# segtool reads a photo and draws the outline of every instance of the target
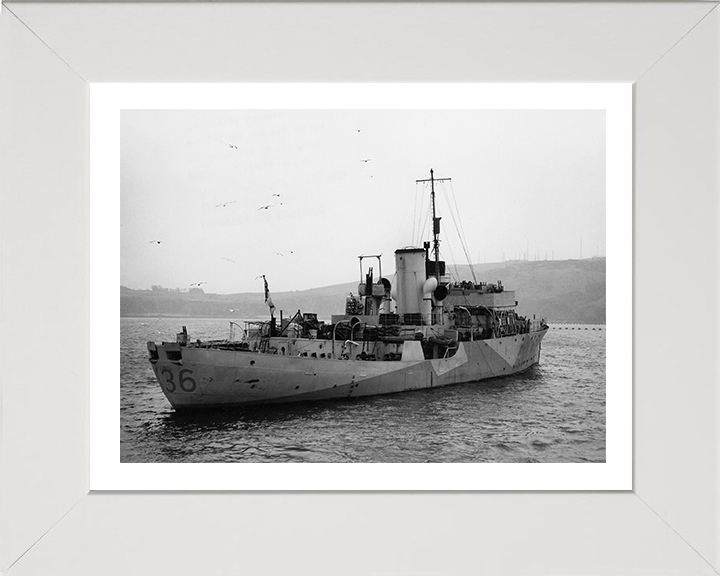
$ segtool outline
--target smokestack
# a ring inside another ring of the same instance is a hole
[[[423,287],[426,279],[425,260],[425,250],[420,248],[409,248],[395,250],[397,284],[396,285],[397,295],[396,302],[399,315],[422,313]]]

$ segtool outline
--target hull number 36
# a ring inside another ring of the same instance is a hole
[[[178,387],[181,391],[189,393],[195,391],[197,387],[196,381],[190,376],[193,372],[192,370],[186,368],[179,371],[178,376],[178,382],[175,381],[173,372],[168,367],[163,367],[161,372],[165,377],[164,387],[166,391],[171,393],[176,391]]]

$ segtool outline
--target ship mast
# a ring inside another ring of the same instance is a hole
[[[433,168],[430,171],[430,179],[426,179],[416,180],[417,183],[422,182],[431,182],[431,188],[432,215],[433,219],[433,247],[435,267],[435,274],[436,278],[440,279],[439,266],[439,242],[440,222],[441,218],[436,217],[436,209],[434,184],[435,182],[450,181],[452,178],[445,178],[435,179]]]

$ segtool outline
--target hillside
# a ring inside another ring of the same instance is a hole
[[[520,314],[544,317],[550,322],[605,323],[606,300],[605,289],[606,258],[592,258],[583,260],[543,261],[510,261],[502,263],[480,264],[474,266],[478,281],[501,281],[507,290],[515,290]],[[137,290],[121,287],[121,317],[138,316],[215,317],[246,319],[268,317],[268,310],[261,293],[207,294],[198,289],[187,292],[176,291],[155,287],[151,290]],[[299,310],[317,313],[320,318],[329,319],[330,315],[344,312],[345,298],[349,292],[357,290],[357,280],[343,284],[292,292],[273,292],[272,296],[278,312],[282,309],[285,317]],[[461,279],[472,279],[468,265],[456,267]],[[456,276],[456,268],[452,267],[449,272]]]

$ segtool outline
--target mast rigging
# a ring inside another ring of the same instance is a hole
[[[431,199],[432,207],[433,229],[433,247],[435,267],[435,275],[438,281],[440,276],[439,269],[439,245],[440,219],[436,215],[435,194],[434,183],[436,182],[451,181],[451,178],[444,178],[434,179],[434,170],[430,169],[430,179],[422,179],[416,180],[417,183],[424,182],[431,182]]]

